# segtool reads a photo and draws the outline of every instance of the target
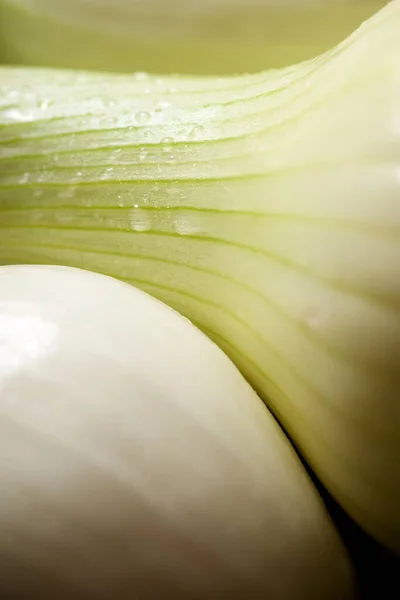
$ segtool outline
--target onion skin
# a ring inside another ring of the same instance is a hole
[[[14,266],[0,268],[0,591],[4,597],[27,597],[37,599],[141,599],[180,598],[334,600],[352,598],[352,574],[350,564],[322,503],[290,445],[266,408],[222,351],[182,317],[158,301],[128,285],[101,275],[64,267]]]

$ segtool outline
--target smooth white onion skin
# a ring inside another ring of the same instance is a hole
[[[72,268],[39,266],[0,267],[0,591],[3,597],[26,597],[43,600],[82,599],[127,600],[192,599],[344,600],[352,597],[352,575],[349,561],[322,503],[291,446],[266,408],[223,352],[181,316],[158,301],[132,287],[111,278]]]

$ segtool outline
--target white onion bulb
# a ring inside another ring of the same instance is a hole
[[[266,408],[222,351],[182,317],[158,301],[128,285],[110,278],[69,267],[0,267],[0,591],[4,596],[52,600],[132,600],[191,599],[344,600],[352,596],[352,572],[347,556],[318,495],[291,446]]]

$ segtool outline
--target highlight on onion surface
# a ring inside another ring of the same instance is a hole
[[[4,67],[0,69],[0,263],[59,263],[105,273],[134,284],[167,303],[194,322],[229,355],[279,419],[329,491],[363,527],[393,549],[400,551],[399,407],[400,307],[400,207],[399,197],[400,121],[400,2],[395,0],[335,49],[297,66],[255,75],[227,78],[159,77]]]
[[[386,0],[143,0],[0,0],[0,60],[18,64],[23,64],[116,71],[147,70],[153,72],[168,72],[214,74],[228,74],[261,70],[272,66],[278,67],[313,57],[344,39],[362,22],[385,4]]]
[[[352,597],[352,570],[345,551],[317,493],[290,444],[265,406],[223,352],[185,319],[155,299],[126,284],[98,274],[61,267],[0,267],[0,592],[4,598],[25,597],[42,600],[195,598],[292,600],[348,599]]]

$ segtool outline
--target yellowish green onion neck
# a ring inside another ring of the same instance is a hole
[[[56,263],[86,268],[121,278],[156,296],[192,320],[227,352],[282,422],[327,488],[362,525],[391,547],[400,551],[399,421],[400,279],[399,127],[400,4],[397,0],[368,22],[346,42],[318,58],[284,70],[233,78],[155,78],[141,73],[131,76],[4,68],[0,69],[0,263]]]
[[[228,74],[257,71],[272,67],[278,67],[310,58],[330,48],[346,37],[362,22],[385,4],[385,0],[260,0],[202,0],[196,3],[185,0],[147,0],[141,3],[125,0],[0,0],[0,61],[15,64],[39,65],[118,72],[131,72],[139,69],[157,73]]]

